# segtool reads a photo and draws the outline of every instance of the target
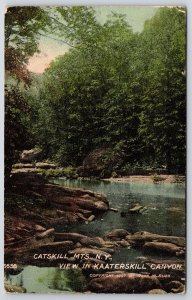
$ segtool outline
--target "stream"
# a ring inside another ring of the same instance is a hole
[[[148,231],[160,234],[168,235],[185,236],[185,186],[181,184],[162,183],[158,184],[150,183],[132,183],[112,182],[104,181],[79,179],[73,180],[66,180],[62,178],[50,180],[55,183],[72,188],[84,188],[104,193],[107,197],[110,207],[116,208],[120,211],[117,213],[110,211],[107,212],[102,215],[93,222],[88,224],[81,224],[59,228],[59,231],[68,231],[91,235],[102,235],[107,231],[114,229],[121,228],[125,229],[130,232],[143,231]],[[142,214],[129,214],[125,217],[121,217],[120,212],[127,212],[129,205],[134,202],[138,202],[147,208]]]
[[[131,233],[139,231],[148,231],[154,233],[165,235],[185,236],[185,184],[159,183],[159,184],[140,182],[113,182],[93,180],[78,179],[70,180],[63,178],[54,178],[49,181],[55,183],[72,188],[82,188],[104,193],[107,197],[110,207],[118,209],[118,212],[109,211],[102,214],[95,220],[90,223],[85,222],[80,224],[58,226],[55,231],[62,232],[76,232],[91,236],[103,236],[105,232],[115,229],[125,229]],[[25,266],[22,272],[17,275],[9,275],[9,281],[13,284],[25,287],[28,292],[48,292],[52,293],[80,291],[83,284],[83,278],[81,272],[74,274],[74,270],[59,270],[58,268],[46,267],[41,268],[33,266]],[[113,254],[113,263],[131,263],[138,262],[139,257],[142,256],[142,252],[136,249],[120,248]],[[147,208],[142,214],[127,214],[125,218],[121,216],[121,212],[127,212],[129,205],[136,201]],[[74,275],[77,283],[77,290],[74,284]],[[153,255],[152,258],[162,259],[161,257]],[[164,254],[163,258],[167,258]]]

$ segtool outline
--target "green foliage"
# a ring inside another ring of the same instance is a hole
[[[13,7],[8,7],[7,11],[5,15],[5,47],[7,48],[11,47],[18,50],[22,54],[24,59],[26,59],[35,53],[38,49],[38,38],[37,34],[40,30],[44,30],[50,23],[47,13],[43,9],[39,7],[34,7],[17,6]],[[24,63],[23,59],[20,63]]]
[[[78,292],[84,292],[86,288],[86,282],[85,278],[80,270],[71,269],[65,270],[56,269],[55,272],[53,279],[51,280],[50,287],[54,289],[58,289],[63,291]]]
[[[5,16],[5,63],[6,79],[5,102],[5,182],[9,183],[9,177],[12,166],[18,159],[19,151],[29,147],[32,145],[32,137],[30,125],[29,107],[19,88],[19,83],[24,82],[23,86],[30,83],[30,77],[27,68],[28,58],[38,51],[38,38],[37,34],[40,30],[44,30],[50,24],[46,13],[43,9],[36,7],[24,7],[9,7]],[[8,80],[11,75],[12,81]]]
[[[122,17],[114,16],[111,21],[106,22],[102,28],[98,24],[93,26],[100,28],[95,33],[95,48],[89,44],[85,46],[84,44],[70,51],[65,55],[54,62],[43,76],[43,82],[37,102],[42,104],[38,109],[39,119],[40,123],[38,125],[36,117],[34,127],[36,136],[39,144],[44,144],[45,137],[49,135],[49,143],[44,146],[49,155],[53,155],[54,159],[63,165],[69,164],[74,165],[80,165],[88,153],[96,147],[104,144],[116,147],[120,144],[126,145],[128,138],[133,141],[131,147],[138,142],[135,136],[138,120],[138,116],[132,114],[133,110],[137,111],[137,105],[133,103],[134,99],[130,94],[130,85],[128,81],[131,76],[129,66],[131,63],[131,55],[132,48],[136,47],[136,39],[129,26]],[[120,40],[119,35],[123,38],[123,44],[119,45]],[[45,106],[47,111],[43,111]],[[42,120],[46,122],[42,125]],[[54,80],[55,84],[51,84]],[[43,128],[43,135],[41,128]]]
[[[169,172],[185,172],[185,114],[186,84],[185,72],[186,58],[186,19],[184,11],[172,7],[160,8],[154,17],[146,22],[142,33],[134,33],[123,16],[115,14],[103,24],[99,23],[92,7],[78,7],[61,7],[29,10],[29,14],[20,22],[24,10],[18,10],[15,15],[7,14],[8,18],[6,32],[8,39],[15,51],[19,49],[26,49],[19,52],[25,56],[17,58],[19,62],[26,61],[35,48],[29,51],[29,46],[32,40],[37,50],[38,36],[39,30],[47,30],[48,26],[59,36],[72,46],[67,53],[53,61],[43,75],[32,76],[32,82],[30,87],[26,87],[23,94],[30,108],[30,116],[27,120],[36,144],[40,145],[44,152],[44,156],[52,159],[64,167],[69,166],[76,167],[82,164],[83,160],[90,152],[99,147],[110,149],[102,159],[106,167],[107,174],[115,173],[125,175],[132,172],[140,171],[148,166],[155,169],[165,169]],[[14,35],[10,35],[8,29],[12,26],[17,29],[18,41],[23,38],[23,25],[26,29],[26,38],[19,48],[15,47]],[[74,172],[69,169],[64,171],[72,176]],[[56,170],[46,172],[62,172]],[[29,22],[29,15],[33,21]]]
[[[24,125],[24,120],[25,116],[29,113],[29,109],[24,100],[24,99],[18,89],[10,90],[6,89],[5,92],[5,153],[4,157],[5,163],[5,182],[7,185],[13,162],[14,163],[18,161],[19,155],[19,151],[30,146],[30,135],[27,126]]]
[[[68,286],[74,291],[79,292],[84,292],[86,289],[86,280],[83,274],[82,275],[82,271],[77,269],[77,270],[70,269],[66,271],[67,273],[68,282]],[[74,279],[75,277],[75,281]]]
[[[34,164],[28,163],[25,164],[21,163],[17,163],[13,165],[13,168],[17,169],[26,168],[33,168],[36,166]]]
[[[157,164],[165,165],[168,171],[184,172],[185,168],[185,117],[186,105],[185,101],[186,97],[186,79],[183,73],[185,69],[186,59],[186,23],[185,14],[177,9],[162,8],[152,19],[146,23],[142,36],[142,46],[143,55],[148,54],[143,65],[143,70],[147,70],[146,74],[141,107],[140,122],[139,132],[143,140],[146,154],[154,157]]]
[[[69,167],[64,168],[60,169],[41,169],[39,168],[34,171],[48,178],[49,177],[64,177],[72,179],[77,178],[78,176],[77,172],[75,168],[69,166]]]

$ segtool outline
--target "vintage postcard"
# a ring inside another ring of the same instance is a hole
[[[180,6],[20,6],[6,7],[5,16],[5,236],[4,286],[7,293],[76,293],[185,294],[185,267],[186,207],[185,190],[186,154],[186,8]]]

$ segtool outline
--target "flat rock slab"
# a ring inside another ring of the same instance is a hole
[[[143,250],[147,252],[148,250],[150,251],[171,254],[175,255],[179,254],[182,250],[182,248],[172,243],[156,242],[146,242],[143,247]]]
[[[184,237],[170,236],[166,236],[152,233],[144,231],[140,231],[142,232],[137,232],[127,237],[130,241],[134,241],[136,243],[143,243],[153,241],[163,242],[172,243],[178,246],[183,247],[185,246],[185,239]]]
[[[114,239],[119,238],[117,239],[125,238],[128,234],[129,236],[129,232],[124,229],[115,229],[111,231],[106,233],[105,236],[105,237],[110,239]]]
[[[152,276],[139,274],[135,273],[126,273],[112,272],[108,272],[110,273],[105,273],[105,277],[96,278],[91,280],[88,285],[88,289],[93,292],[100,293],[142,293],[148,290],[161,288],[161,285],[159,281],[156,276]]]

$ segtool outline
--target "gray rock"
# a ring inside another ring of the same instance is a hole
[[[87,156],[83,162],[83,166],[79,168],[79,175],[85,177],[89,177],[93,176],[98,177],[106,177],[105,174],[111,162],[111,155],[108,154],[112,151],[111,150],[110,148],[101,147],[103,148],[98,148],[94,150]],[[107,174],[107,176],[110,176],[112,174]]]
[[[119,239],[125,238],[128,234],[129,236],[129,233],[124,229],[115,229],[111,231],[106,233],[105,236],[106,237],[110,239],[116,239],[114,240]]]

